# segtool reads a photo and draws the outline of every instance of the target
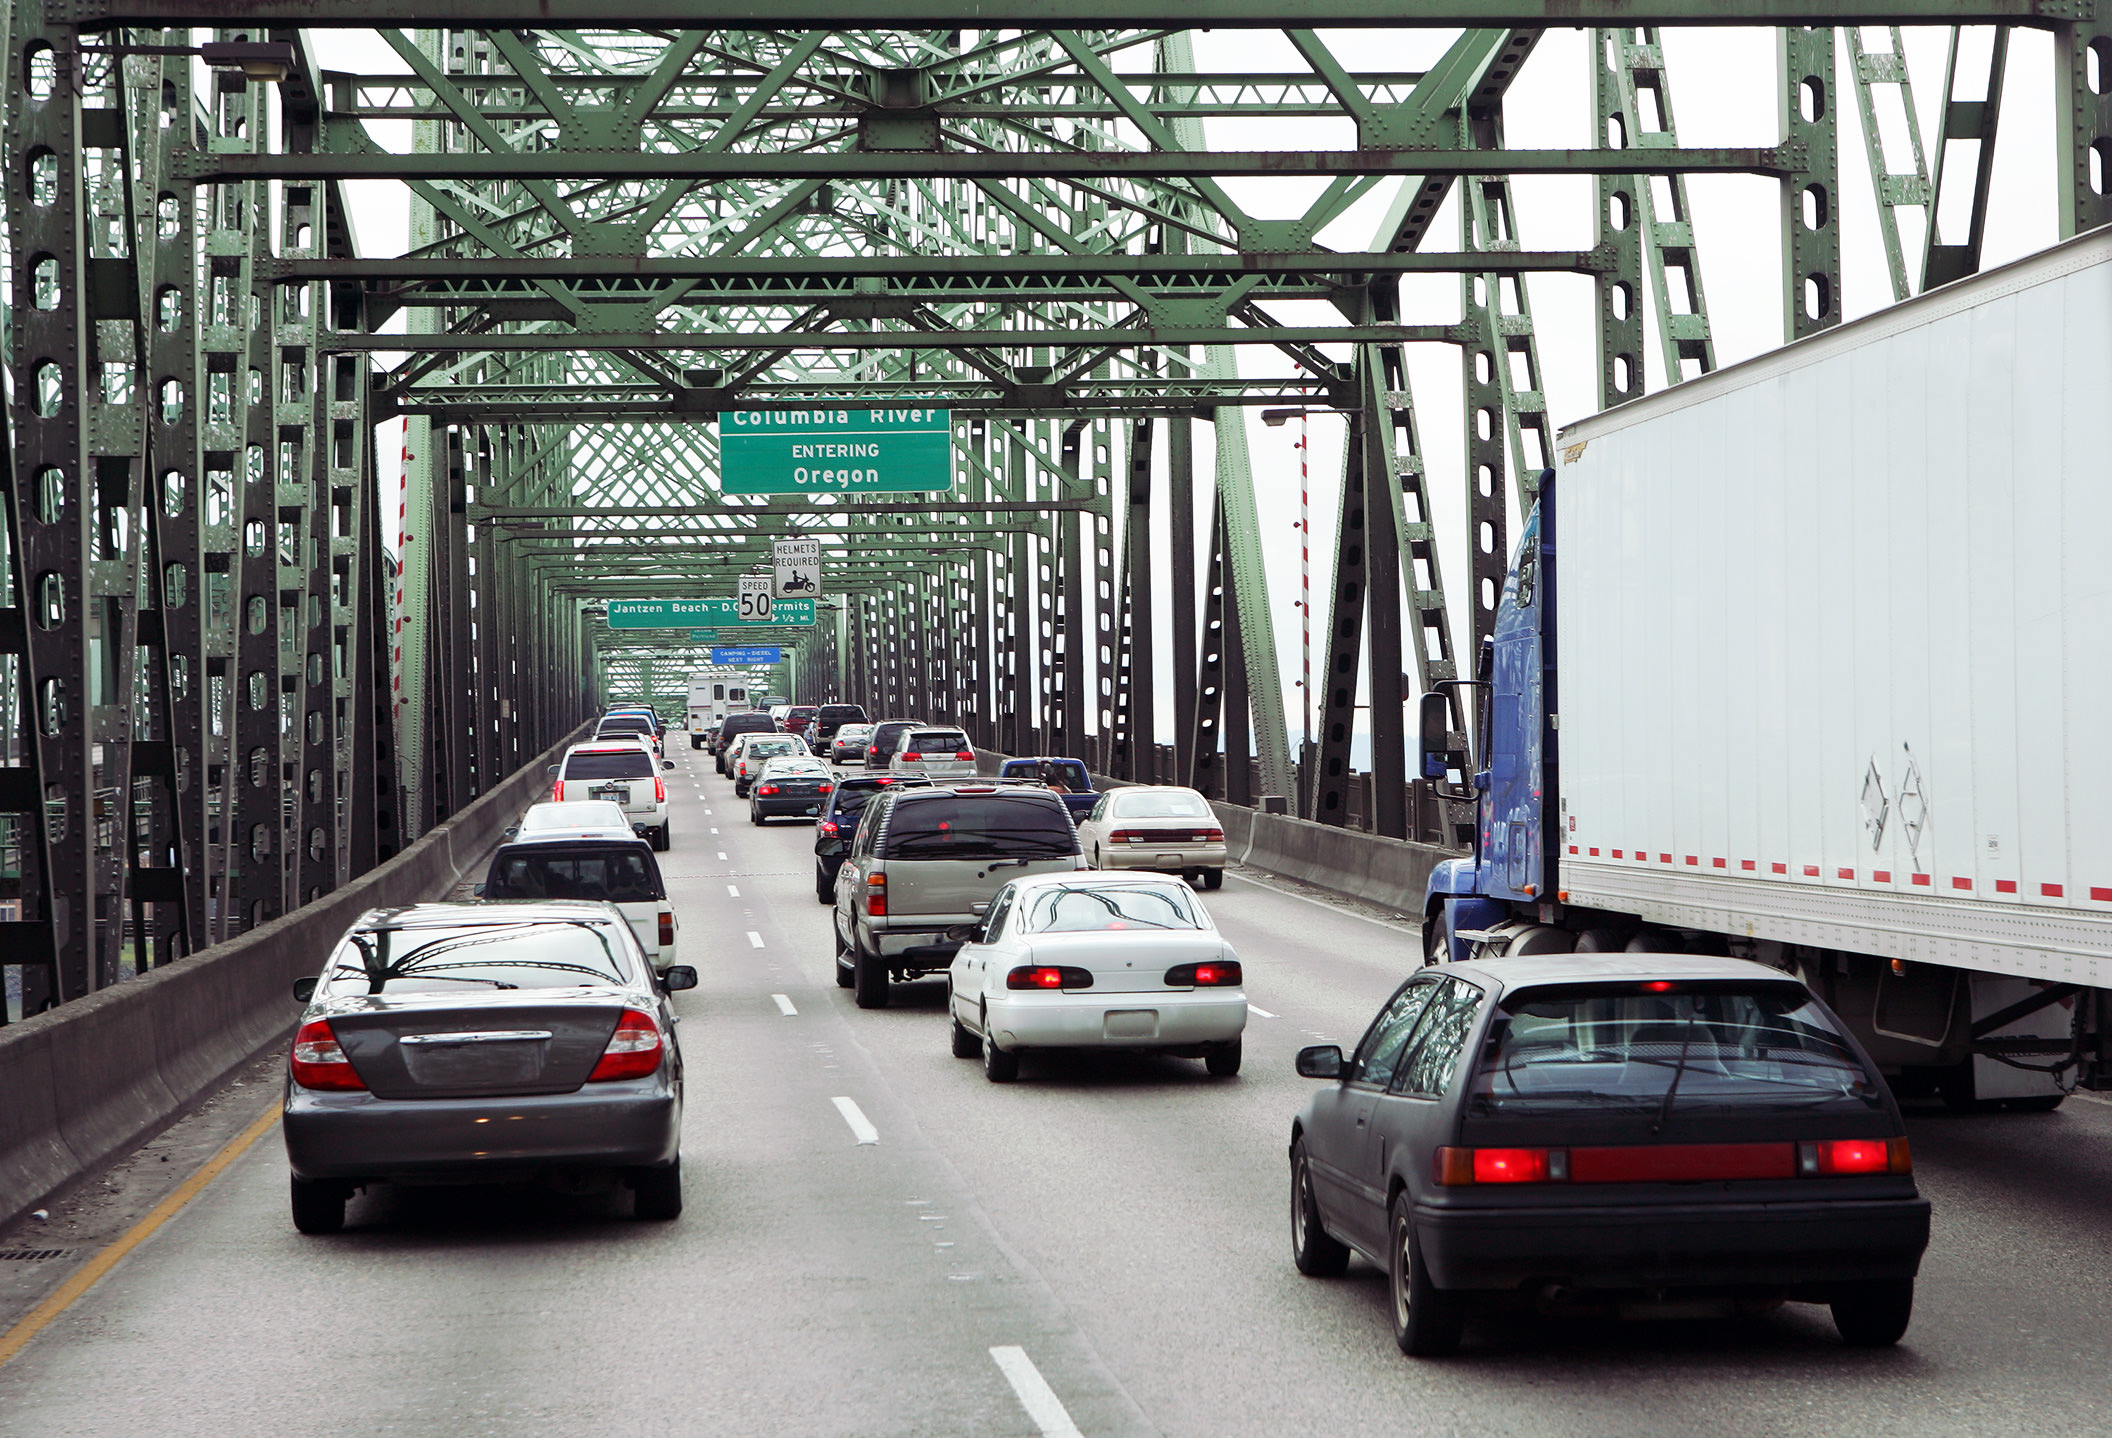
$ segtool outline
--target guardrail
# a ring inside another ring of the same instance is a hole
[[[547,766],[587,732],[584,726],[392,858],[345,886],[262,927],[46,1013],[0,1028],[0,1227],[157,1131],[263,1050],[289,1036],[300,1010],[289,993],[293,979],[316,972],[328,947],[367,909],[416,902],[443,893],[488,850],[507,824],[548,785]]]

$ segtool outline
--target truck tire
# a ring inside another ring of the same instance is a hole
[[[701,736],[696,735],[692,735],[690,739],[690,745],[693,750],[699,749],[703,747],[703,742]]]
[[[854,968],[854,995],[857,1006],[864,1009],[877,1009],[887,1006],[889,998],[889,981],[884,959],[879,955],[869,955],[857,947],[854,940],[852,953]]]
[[[1450,957],[1449,946],[1446,940],[1441,912],[1434,912],[1425,917],[1422,928],[1423,950],[1423,960],[1426,967],[1448,961]]]
[[[1884,1347],[1896,1344],[1905,1333],[1911,1318],[1914,1283],[1912,1279],[1866,1281],[1839,1292],[1832,1300],[1830,1306],[1835,1325],[1844,1343],[1856,1347]]]

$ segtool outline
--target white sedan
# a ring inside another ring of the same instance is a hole
[[[1201,888],[1220,889],[1228,854],[1224,831],[1207,799],[1194,788],[1134,785],[1105,792],[1079,827],[1080,844],[1095,869],[1153,871],[1190,876]]]
[[[982,1057],[989,1080],[1004,1083],[1018,1077],[1019,1055],[1027,1050],[1138,1049],[1202,1058],[1212,1076],[1231,1076],[1239,1070],[1247,1007],[1241,964],[1192,891],[1177,879],[1135,872],[1072,872],[1023,876],[1000,889],[981,924],[960,926],[948,936],[963,941],[948,972],[952,1052],[962,1058]]]

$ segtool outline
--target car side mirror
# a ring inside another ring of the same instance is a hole
[[[514,825],[506,828],[503,832],[504,838],[511,839],[518,835],[520,826]]]
[[[484,882],[480,882],[472,885],[472,893],[474,897],[481,899],[486,897],[488,884]]]
[[[1338,1080],[1343,1077],[1343,1055],[1338,1045],[1316,1045],[1302,1048],[1295,1057],[1296,1071],[1303,1078]]]
[[[671,770],[675,768],[674,761],[662,758],[662,768],[665,770]]]
[[[982,926],[978,923],[964,923],[951,926],[945,930],[945,939],[965,943],[980,941]]]
[[[659,977],[660,985],[664,992],[672,993],[697,988],[699,981],[695,968],[687,965],[671,965]]]
[[[315,976],[305,976],[295,980],[292,985],[292,994],[295,1000],[304,1004],[311,1001],[319,984],[319,978]]]
[[[558,765],[551,765],[546,767],[546,773],[551,776],[556,776],[559,771]]]

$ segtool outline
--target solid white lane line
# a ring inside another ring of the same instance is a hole
[[[1235,881],[1272,892],[1291,899],[1324,909],[1341,917],[1357,920],[1395,931],[1420,937],[1420,924],[1410,927],[1375,918],[1314,897],[1302,894],[1244,873],[1227,876]]]
[[[764,947],[764,941],[759,932],[749,930],[747,935],[752,947],[760,949]]]
[[[992,1346],[989,1353],[1011,1385],[1028,1416],[1046,1438],[1083,1438],[1060,1400],[1022,1348],[1017,1346]]]
[[[770,995],[784,1016],[796,1016],[797,1011],[789,996],[779,993]]]
[[[855,1102],[850,1097],[838,1096],[831,1100],[854,1135],[858,1145],[878,1144],[879,1138],[877,1131]]]
[[[1280,1017],[1274,1013],[1254,1005],[1250,1002],[1247,1010],[1252,1014],[1263,1018],[1274,1019]]]
[[[729,883],[726,887],[730,897],[740,897],[738,887]]]

